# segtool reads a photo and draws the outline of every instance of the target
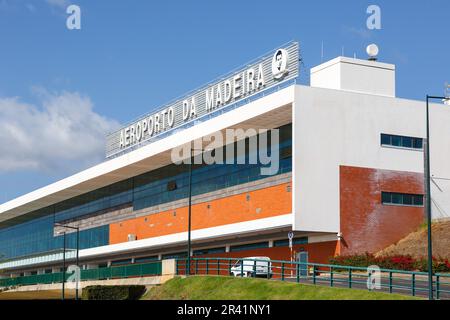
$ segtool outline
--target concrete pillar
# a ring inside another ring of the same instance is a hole
[[[164,282],[172,278],[176,275],[176,260],[174,259],[170,259],[166,260],[163,260],[162,263],[162,277],[161,281]]]

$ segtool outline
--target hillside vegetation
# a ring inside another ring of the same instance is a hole
[[[377,253],[376,256],[386,256],[409,255],[417,259],[427,255],[427,229],[425,225],[417,231],[410,234],[396,244],[392,245]],[[438,258],[438,257],[450,259],[450,220],[445,221],[432,223],[432,234],[433,256]]]
[[[270,281],[262,279],[205,276],[194,276],[187,278],[177,277],[160,286],[151,288],[147,294],[142,298],[146,300],[405,300],[414,298],[406,296],[352,289],[333,288],[322,286],[316,286],[276,281]]]

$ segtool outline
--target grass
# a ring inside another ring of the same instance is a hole
[[[197,276],[186,278],[177,277],[168,281],[164,284],[160,286],[151,288],[143,297],[144,300],[412,300],[417,298],[407,296],[352,289],[334,288],[322,286],[316,286],[276,281],[269,281],[262,279],[219,277],[209,276],[205,277]]]

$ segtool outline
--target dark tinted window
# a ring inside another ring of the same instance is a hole
[[[402,195],[400,194],[392,194],[392,203],[395,204],[402,204]]]
[[[177,253],[173,253],[164,255],[162,257],[163,261],[165,259],[172,259],[183,258],[187,257],[187,252],[181,252]]]
[[[408,148],[412,148],[413,146],[413,138],[409,137],[403,137],[402,140],[402,146]]]
[[[394,146],[401,146],[401,137],[397,136],[392,136],[392,140],[391,138],[392,144]]]
[[[151,256],[149,257],[143,257],[135,258],[135,263],[144,263],[149,262],[156,261],[158,260],[158,256]]]
[[[210,254],[223,253],[227,250],[226,249],[225,247],[220,247],[222,248],[216,248],[206,249],[196,250],[193,252],[194,256],[206,255]]]
[[[391,137],[390,135],[382,134],[381,137],[381,144],[384,145],[391,145]]]
[[[392,203],[392,194],[390,193],[383,192],[382,195],[382,203]]]
[[[407,148],[414,149],[422,149],[423,147],[423,140],[422,138],[418,138],[405,136],[391,135],[387,134],[381,134],[381,145],[386,146],[390,146]]]
[[[419,149],[423,149],[423,139],[417,138],[416,137],[413,141],[413,148]]]
[[[414,205],[421,206],[423,206],[424,202],[423,196],[414,196]]]
[[[230,247],[230,251],[233,252],[249,250],[261,248],[267,248],[268,246],[268,242],[260,242],[262,243],[257,243],[249,244],[234,246]]]
[[[407,194],[403,195],[403,204],[406,205],[411,205],[415,204],[413,202],[413,195],[405,195]]]
[[[423,195],[405,194],[398,193],[382,192],[382,197],[381,195],[382,202],[383,204],[388,205],[394,205],[415,206],[423,206]]]
[[[113,261],[111,262],[111,266],[123,265],[127,265],[132,263],[132,260],[130,259],[122,259],[124,260],[119,260]]]
[[[283,240],[278,240],[274,241],[274,247],[284,247],[289,246],[289,240],[287,239],[281,239]],[[293,245],[297,245],[306,244],[308,243],[308,238],[306,237],[301,237],[303,238],[299,238],[293,239]]]

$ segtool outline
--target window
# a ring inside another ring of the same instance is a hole
[[[256,243],[241,245],[234,246],[230,247],[230,252],[235,252],[249,250],[257,249],[262,248],[267,248],[269,247],[269,243],[267,242],[259,242],[261,243]]]
[[[381,198],[382,200],[382,204],[385,205],[392,205],[409,206],[413,206],[422,207],[424,204],[424,195],[406,194],[396,193],[382,192]]]
[[[158,261],[158,256],[152,256],[148,257],[143,257],[135,258],[134,262],[137,264],[140,263],[145,263],[149,262]]]
[[[177,252],[179,253],[174,253],[166,254],[162,256],[162,260],[167,259],[171,259],[186,258],[187,256],[187,252]]]
[[[124,259],[122,260],[112,261],[111,264],[111,266],[126,265],[133,263],[131,259]]]
[[[385,134],[381,134],[381,145],[384,146],[389,146],[402,148],[411,149],[422,150],[423,148],[423,140],[422,138],[418,138],[405,136],[401,136]]]
[[[278,240],[274,241],[273,246],[276,247],[285,247],[289,246],[289,240],[287,239],[281,239],[283,240]],[[304,237],[300,238],[297,238],[293,239],[293,245],[298,245],[307,244],[308,242],[308,237]]]
[[[195,250],[193,253],[194,256],[206,255],[211,254],[221,253],[225,253],[226,251],[225,247],[220,247],[222,248],[217,248],[205,249]]]
[[[167,191],[173,191],[177,189],[177,185],[176,181],[169,181],[167,185]]]
[[[423,139],[414,139],[413,142],[413,148],[418,149],[423,149]]]

